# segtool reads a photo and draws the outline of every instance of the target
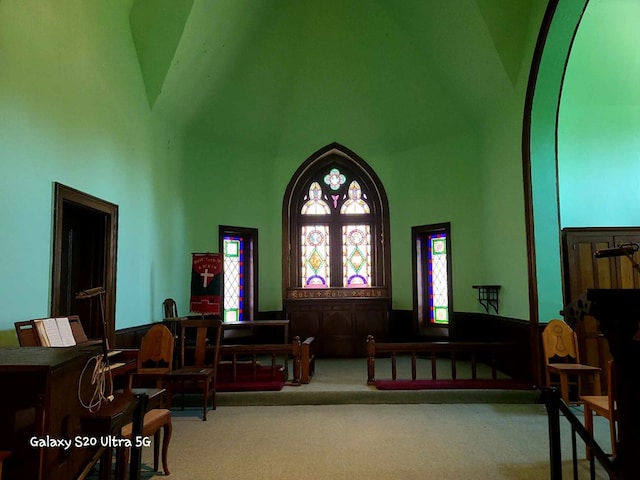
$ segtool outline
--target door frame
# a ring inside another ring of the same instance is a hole
[[[62,315],[59,299],[62,277],[62,270],[63,222],[66,205],[73,205],[104,214],[106,219],[104,245],[105,245],[104,270],[105,279],[104,311],[108,341],[110,345],[114,345],[115,331],[115,312],[118,222],[118,206],[114,204],[59,183],[55,181],[54,186],[53,235],[52,287],[51,292],[51,316],[58,316]]]

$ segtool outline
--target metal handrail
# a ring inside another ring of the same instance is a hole
[[[547,409],[549,428],[551,480],[562,480],[562,470],[560,432],[560,412],[569,421],[572,430],[573,476],[577,480],[577,460],[575,434],[579,435],[591,452],[590,464],[591,480],[595,479],[595,468],[594,459],[597,459],[612,480],[619,479],[619,474],[614,457],[613,461],[602,449],[592,436],[563,400],[557,388],[542,389],[542,399]]]

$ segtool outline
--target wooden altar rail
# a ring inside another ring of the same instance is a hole
[[[302,343],[299,336],[295,336],[292,342],[287,344],[229,345],[220,345],[219,362],[223,362],[227,358],[231,357],[233,383],[237,380],[238,367],[239,363],[246,363],[246,358],[250,357],[249,361],[255,376],[259,357],[271,357],[271,374],[274,379],[277,374],[277,362],[278,358],[284,359],[285,372],[288,373],[288,364],[290,357],[293,361],[293,373],[291,381],[292,385],[299,385],[303,383],[309,383],[310,377],[313,373],[315,359],[310,348],[315,338],[310,336]]]
[[[366,339],[367,347],[367,369],[368,375],[367,384],[372,385],[376,383],[375,368],[375,356],[391,356],[392,381],[397,379],[397,355],[411,355],[411,380],[416,380],[417,374],[417,355],[430,357],[431,363],[431,377],[433,381],[437,379],[436,361],[439,354],[449,354],[451,366],[451,380],[457,380],[457,374],[456,362],[458,354],[468,354],[471,358],[471,371],[473,380],[477,380],[477,354],[489,354],[491,359],[491,380],[497,380],[496,355],[497,351],[513,345],[509,342],[471,342],[455,341],[421,342],[377,343],[371,334]]]

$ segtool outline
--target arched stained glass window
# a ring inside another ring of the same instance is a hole
[[[362,193],[361,188],[358,182],[354,180],[349,186],[347,195],[348,197],[341,206],[340,214],[357,214],[362,213],[366,214],[370,213],[369,207],[365,200],[362,199]]]
[[[308,199],[304,203],[301,210],[301,214],[305,215],[322,214],[330,214],[331,212],[329,205],[322,198],[323,193],[319,183],[317,182],[313,182],[309,189]]]
[[[384,240],[387,236],[388,220],[386,195],[376,175],[364,161],[343,147],[333,144],[318,152],[307,160],[298,170],[290,182],[285,195],[284,232],[288,243],[284,251],[290,254],[283,259],[283,268],[285,289],[350,288],[366,288],[389,285],[388,253]]]

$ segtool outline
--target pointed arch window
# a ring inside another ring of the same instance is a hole
[[[283,277],[284,289],[351,288],[365,288],[389,286],[389,261],[388,246],[384,243],[388,236],[388,208],[386,194],[377,176],[369,166],[352,152],[336,144],[332,144],[313,155],[300,167],[290,182],[285,195],[283,218],[286,245],[283,266]]]

